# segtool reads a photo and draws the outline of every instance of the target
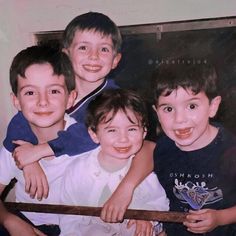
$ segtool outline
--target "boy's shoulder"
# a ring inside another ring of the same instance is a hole
[[[27,120],[24,116],[22,112],[19,111],[18,113],[14,115],[14,116],[11,120],[7,128],[7,134],[3,142],[4,147],[9,151],[11,152],[15,149],[16,145],[12,143],[12,140],[22,140],[30,142],[33,144],[37,144],[38,142],[36,137],[32,131]]]
[[[72,117],[67,114],[65,114],[64,117],[65,122],[65,126],[64,130],[66,130],[72,125],[78,122]]]
[[[164,151],[164,152],[168,150],[169,151],[173,149],[177,149],[177,148],[174,141],[167,136],[167,135],[163,133],[159,135],[156,142],[155,150],[158,150],[160,152]]]
[[[218,142],[224,145],[228,146],[232,146],[236,145],[236,135],[229,130],[225,127],[224,126],[223,124],[219,123],[214,123],[213,125],[219,129],[218,133],[215,139],[215,142]]]

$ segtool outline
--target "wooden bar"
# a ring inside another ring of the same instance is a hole
[[[8,202],[4,203],[8,210],[15,210],[31,212],[39,212],[48,213],[65,214],[84,215],[91,216],[100,216],[102,208],[100,207],[77,206],[62,205],[42,204],[22,203]],[[171,222],[182,222],[185,220],[187,213],[180,212],[160,211],[136,210],[138,209],[127,209],[124,216],[125,219],[135,219],[152,221]]]

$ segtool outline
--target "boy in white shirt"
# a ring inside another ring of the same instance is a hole
[[[72,66],[69,59],[66,54],[51,48],[43,46],[33,46],[23,50],[15,56],[10,69],[10,81],[12,88],[12,100],[15,107],[19,110],[29,123],[30,127],[40,143],[56,138],[58,131],[67,129],[71,124],[75,123],[75,119],[65,116],[65,110],[69,108],[73,103],[76,96],[75,90],[75,80]],[[51,190],[47,199],[40,201],[31,197],[25,191],[25,180],[23,171],[18,168],[12,156],[12,153],[3,147],[0,152],[0,194],[13,178],[17,178],[16,189],[16,202],[58,204],[59,202],[61,179],[64,173],[65,167],[74,159],[62,154],[58,159],[53,156],[49,156],[39,161],[39,163],[47,177],[48,182]],[[0,236],[9,235],[14,236],[25,235],[23,236],[48,235],[54,236],[60,234],[60,230],[58,225],[59,221],[58,215],[41,213],[25,212],[14,214],[7,211],[2,202],[0,202]]]

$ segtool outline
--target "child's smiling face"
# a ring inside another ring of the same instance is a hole
[[[126,160],[132,155],[137,153],[142,146],[143,140],[146,134],[146,131],[137,117],[131,110],[127,109],[127,115],[121,109],[116,113],[112,119],[111,118],[113,113],[111,112],[106,116],[105,120],[98,125],[96,133],[91,131],[93,140],[101,145],[102,153],[103,157],[109,159],[114,162],[115,159],[120,160]]]
[[[65,49],[71,60],[77,78],[91,83],[100,83],[106,77],[109,72],[117,66],[120,60],[121,55],[115,51],[112,40],[111,36],[106,36],[100,33],[93,30],[86,30],[82,31],[78,30],[75,33],[73,40],[69,48]]]
[[[13,100],[15,107],[23,113],[25,117],[29,122],[32,129],[55,127],[60,128],[60,130],[64,128],[63,126],[65,110],[69,108],[72,104],[74,100],[75,96],[74,90],[70,95],[65,83],[65,79],[63,75],[56,75],[53,70],[52,66],[48,63],[44,63],[42,64],[34,64],[28,67],[25,72],[25,77],[18,76],[18,89],[17,96],[13,95]]]
[[[198,93],[199,94],[195,94],[189,89],[184,89],[181,87],[176,88],[178,89],[172,91],[170,95],[166,96],[161,95],[158,100],[158,104],[156,104],[156,112],[162,128],[168,137],[172,139],[181,150],[189,151],[199,149],[207,145],[211,141],[212,137],[212,127],[209,123],[209,118],[214,117],[218,109],[221,100],[219,96],[214,98],[211,102],[203,91]]]

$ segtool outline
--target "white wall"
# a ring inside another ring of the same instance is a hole
[[[26,47],[34,44],[34,32],[42,31],[59,30],[64,29],[68,22],[77,15],[90,11],[98,11],[108,15],[112,19],[119,25],[130,25],[171,21],[208,18],[232,16],[236,13],[236,0],[230,0],[225,1],[219,0],[129,0],[40,0],[0,0],[0,86],[1,90],[0,95],[0,146],[5,135],[7,124],[12,116],[16,111],[12,106],[10,100],[10,92],[8,72],[12,58],[22,49]]]

